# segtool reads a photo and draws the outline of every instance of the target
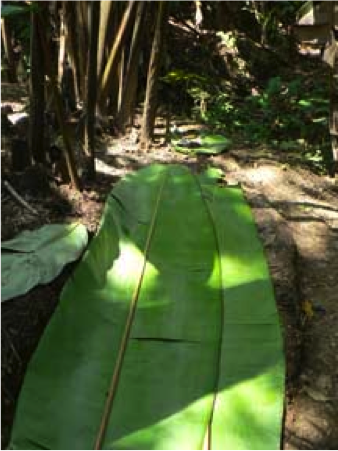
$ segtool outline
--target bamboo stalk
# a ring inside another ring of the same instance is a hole
[[[60,127],[64,145],[64,151],[67,167],[71,182],[75,189],[79,190],[81,189],[80,182],[77,172],[75,158],[74,156],[70,138],[64,119],[64,111],[62,103],[62,98],[56,78],[53,74],[49,51],[46,43],[45,36],[43,32],[46,28],[44,19],[41,14],[38,13],[38,30],[43,51],[46,71],[49,78],[53,94],[56,115]]]
[[[164,36],[168,12],[168,5],[166,1],[159,1],[157,13],[155,30],[149,64],[148,69],[146,93],[145,98],[143,112],[141,135],[140,142],[141,148],[145,148],[147,151],[153,137],[156,112],[157,94],[157,86],[160,69],[160,65],[162,54]]]
[[[98,98],[100,107],[104,109],[104,103],[107,97],[109,92],[112,74],[113,69],[117,59],[120,53],[128,25],[132,16],[133,11],[135,6],[136,1],[130,1],[124,13],[119,29],[115,38],[114,43],[112,48],[104,71],[99,85],[99,91]]]
[[[97,51],[98,31],[100,16],[100,2],[90,1],[90,11],[91,15],[90,20],[89,55],[87,67],[86,108],[85,131],[85,151],[90,160],[90,164],[88,170],[89,176],[92,180],[95,176],[95,110],[97,90]]]

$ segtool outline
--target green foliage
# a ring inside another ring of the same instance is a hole
[[[216,34],[221,40],[222,44],[231,49],[235,49],[237,45],[237,37],[236,33],[232,31],[226,32],[226,33],[222,31],[218,31]]]
[[[264,89],[253,88],[250,95],[240,99],[229,89],[221,91],[210,103],[209,108],[204,118],[210,125],[219,130],[224,131],[238,142],[253,145],[269,144],[283,151],[302,151],[305,160],[311,163],[315,161],[318,168],[318,152],[316,153],[317,157],[313,160],[313,149],[317,149],[325,143],[325,139],[328,135],[329,100],[327,98],[327,87],[324,83],[311,87],[305,87],[305,80],[299,77],[286,83],[280,76],[271,78]],[[310,160],[308,154],[312,155]]]
[[[1,17],[3,18],[12,17],[14,16],[23,14],[27,12],[27,6],[7,5],[2,5],[1,8]]]
[[[190,115],[193,112],[199,115],[201,111],[201,104],[209,98],[211,94],[215,94],[216,92],[212,87],[214,83],[209,77],[195,73],[194,72],[181,69],[174,69],[161,78],[163,89],[162,97],[164,97],[166,102],[171,104],[176,114]]]
[[[297,1],[263,2],[250,2],[246,2],[246,5],[243,9],[254,15],[256,20],[260,26],[262,35],[260,40],[267,44],[274,45],[281,44],[284,38],[286,28],[295,23],[298,11],[303,2]]]
[[[6,4],[1,6],[1,17],[6,19],[8,21],[14,40],[20,45],[22,49],[20,53],[21,59],[26,73],[30,58],[29,52],[30,46],[30,16],[31,12],[38,13],[41,7],[36,0],[29,4],[22,2],[12,2],[12,4]],[[20,5],[15,4],[13,3],[19,3]]]
[[[162,76],[161,80],[169,84],[171,84],[175,85],[179,83],[193,83],[191,84],[198,83],[204,83],[206,80],[206,78],[201,76],[197,74],[188,72],[181,69],[176,69],[171,71],[163,77]]]
[[[299,10],[303,4],[307,3],[306,1],[292,0],[294,1],[276,2],[269,2],[271,7],[281,23],[286,24],[294,24],[296,18]]]

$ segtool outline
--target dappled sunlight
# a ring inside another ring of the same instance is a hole
[[[250,258],[250,254],[242,258],[231,255],[221,255],[221,262],[223,278],[223,288],[230,288],[238,286],[238,283],[242,284],[262,281],[267,279],[268,275],[266,273],[266,278],[262,279],[262,273],[267,272],[267,268],[266,264],[256,257]]]
[[[282,178],[280,171],[276,167],[270,166],[258,166],[258,167],[246,170],[246,178],[251,182],[266,185],[264,184],[276,183],[280,182]]]
[[[234,381],[221,388],[217,394],[214,417],[211,449],[255,449],[256,444],[264,442],[279,449],[279,437],[275,436],[273,432],[276,427],[281,429],[280,416],[276,414],[275,410],[283,411],[283,400],[284,378],[280,376],[280,368],[281,363],[264,369],[255,376]],[[149,424],[145,425],[139,416],[139,428],[133,429],[125,425],[125,432],[114,440],[107,440],[105,449],[135,449],[136,444],[139,449],[202,449],[208,424],[212,414],[212,405],[215,394],[214,389],[206,392],[197,399],[182,405],[173,413],[169,411],[161,417],[155,417],[149,429]],[[190,441],[195,436],[195,442]],[[245,421],[238,421],[239,417]],[[250,431],[246,428],[250,425]]]
[[[262,449],[279,449],[280,435],[274,433],[278,429],[281,431],[280,413],[283,409],[284,378],[280,377],[280,369],[277,364],[275,367],[270,367],[266,369],[260,374],[249,379],[245,379],[222,389],[216,400],[215,413],[218,413],[213,429],[213,433],[211,437],[212,449],[261,449],[262,443],[266,446]],[[243,420],[241,422],[237,421],[239,417]],[[226,427],[227,433],[223,434]]]
[[[166,450],[183,449],[202,449],[206,431],[205,427],[210,417],[211,413],[213,394],[209,393],[197,400],[188,404],[172,414],[160,418],[152,424],[151,430],[149,427],[134,430],[122,436],[112,443],[107,440],[105,449],[135,449],[135,444],[140,449]],[[196,437],[193,444],[190,437]]]
[[[206,286],[211,289],[215,290],[219,290],[220,288],[221,270],[221,266],[219,256],[215,253],[214,260],[214,261],[210,275],[207,281],[206,282]]]
[[[135,278],[138,278],[141,274],[144,263],[144,255],[132,241],[122,240],[120,242],[120,253],[119,258],[115,261],[113,266],[108,272],[108,279],[110,283],[114,284],[114,286],[126,289],[130,284],[135,285]]]
[[[250,399],[251,401],[250,405],[253,415],[258,409],[263,410],[267,405],[271,406],[271,401],[275,400],[280,402],[280,390],[283,388],[284,378],[279,375],[280,367],[283,366],[283,362],[281,358],[281,362],[267,368],[263,369],[263,371],[257,375],[239,382],[221,391],[225,393],[232,391],[238,400],[240,405],[242,399],[245,404],[245,400]]]
[[[125,239],[120,239],[119,256],[113,263],[110,269],[107,269],[105,284],[99,289],[94,292],[108,303],[119,303],[126,304],[127,308],[136,289],[137,285],[136,281],[140,279],[144,268],[144,273],[142,281],[142,292],[151,293],[155,288],[160,274],[157,268],[149,261],[145,261],[144,253],[132,241]],[[161,301],[157,298],[149,298],[142,302],[142,308],[146,308],[159,307],[164,304],[170,302]]]
[[[102,160],[103,159],[95,158],[95,160],[96,170],[98,174],[103,174],[111,176],[116,176],[121,177],[125,176],[127,172],[130,172],[124,168],[116,168],[111,165],[109,165]]]

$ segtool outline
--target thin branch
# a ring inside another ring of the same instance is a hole
[[[15,347],[13,342],[6,329],[4,328],[2,328],[2,332],[7,340],[10,348],[11,348],[12,351],[20,366],[24,365],[23,364],[22,360],[16,348]]]
[[[4,181],[4,185],[7,190],[20,205],[24,207],[32,213],[32,214],[40,216],[39,212],[29,205],[17,192],[10,184],[8,181]]]

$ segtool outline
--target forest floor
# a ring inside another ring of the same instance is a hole
[[[267,149],[250,149],[234,148],[223,154],[213,157],[183,155],[175,152],[160,139],[149,153],[141,152],[128,136],[120,139],[102,136],[97,154],[96,165],[98,174],[96,182],[85,185],[81,193],[76,192],[66,185],[55,186],[41,192],[34,182],[37,174],[30,170],[20,174],[11,174],[3,167],[2,174],[39,214],[35,215],[20,205],[3,189],[1,198],[2,212],[2,240],[9,239],[22,230],[33,229],[47,223],[81,221],[94,233],[98,225],[105,199],[116,182],[128,173],[155,162],[184,164],[199,172],[208,166],[220,167],[224,173],[224,183],[241,185],[252,208],[268,260],[283,324],[287,362],[287,389],[283,449],[338,449],[338,443],[338,287],[338,187],[331,178],[314,174],[311,170],[294,164],[287,154]],[[68,268],[51,284],[35,288],[26,295],[3,304],[2,312],[2,447],[7,446],[18,394],[26,366],[57,303],[59,294],[69,274],[74,269],[74,264]],[[193,124],[178,124],[182,129],[199,128]],[[6,101],[6,93],[2,91],[2,102]],[[6,161],[5,148],[2,155]],[[163,129],[157,128],[159,135]]]

